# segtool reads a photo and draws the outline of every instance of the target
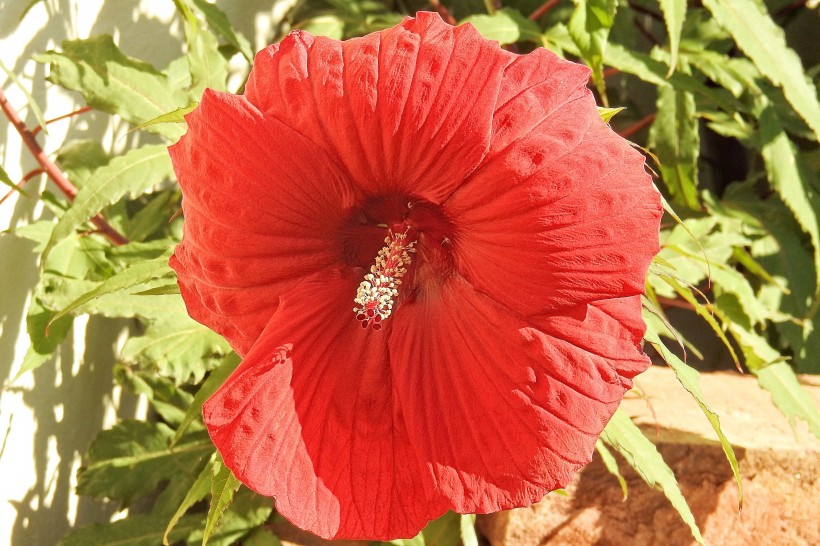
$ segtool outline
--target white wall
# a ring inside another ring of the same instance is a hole
[[[7,383],[16,373],[28,345],[25,329],[25,310],[29,292],[36,282],[38,266],[32,244],[9,235],[0,235],[0,385],[0,545],[25,546],[55,544],[72,526],[107,520],[118,507],[75,496],[76,473],[86,449],[98,431],[112,424],[118,416],[145,418],[146,405],[113,385],[111,369],[116,357],[116,347],[127,322],[78,319],[70,339],[58,351],[58,357],[11,385]],[[145,60],[160,68],[182,53],[172,0],[41,0],[20,20],[31,0],[0,0],[0,61],[18,76],[43,110],[47,120],[73,111],[85,105],[78,94],[66,92],[44,81],[47,68],[30,60],[32,54],[59,47],[60,41],[110,33],[125,53]],[[282,19],[293,0],[237,0],[217,2],[258,50],[273,38]],[[47,153],[56,151],[67,136],[99,139],[112,152],[124,142],[116,136],[107,115],[91,113],[49,125],[49,134],[38,137]],[[6,119],[0,115],[0,163],[15,182],[37,166]],[[0,231],[43,218],[43,206],[35,200],[15,195],[0,205]],[[22,92],[0,71],[0,86],[30,126],[37,125]],[[42,177],[32,180],[30,190],[56,189]],[[0,195],[5,194],[5,186],[0,186]]]

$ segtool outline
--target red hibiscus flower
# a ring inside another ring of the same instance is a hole
[[[184,196],[184,236],[171,261],[191,316],[223,335],[245,360],[203,409],[206,425],[227,466],[254,491],[276,497],[276,509],[294,524],[324,537],[381,539],[413,536],[430,520],[449,510],[482,513],[529,504],[570,481],[572,473],[589,461],[597,438],[635,376],[650,364],[639,347],[644,330],[640,301],[648,264],[658,249],[659,197],[644,169],[644,159],[601,120],[587,85],[589,70],[542,49],[519,57],[482,38],[470,25],[452,28],[434,14],[422,13],[391,29],[344,42],[294,32],[258,54],[243,96],[207,91],[200,106],[187,117],[188,133],[170,151]]]

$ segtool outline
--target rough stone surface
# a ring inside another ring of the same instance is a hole
[[[738,515],[738,492],[729,465],[707,419],[667,368],[654,367],[636,379],[636,386],[646,398],[628,397],[621,406],[656,444],[676,475],[707,543],[716,546],[782,546],[820,545],[820,519],[817,514],[820,501],[820,443],[801,422],[793,429],[752,377],[729,373],[704,374],[700,382],[706,399],[721,419],[722,428],[734,446],[743,476],[744,508]],[[567,489],[568,497],[552,494],[532,507],[479,517],[479,530],[492,546],[597,546],[656,545],[671,546],[695,544],[689,530],[662,494],[648,486],[619,458],[621,471],[628,483],[629,498],[624,500],[619,484],[596,456]],[[807,387],[820,405],[820,386]]]

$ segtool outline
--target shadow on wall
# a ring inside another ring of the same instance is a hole
[[[75,470],[93,439],[112,418],[134,418],[138,412],[137,399],[126,395],[118,400],[112,374],[117,336],[130,322],[95,318],[87,322],[83,355],[78,354],[71,335],[57,352],[58,356],[14,384],[0,389],[3,414],[0,418],[0,471],[4,499],[15,499],[0,509],[0,542],[10,535],[12,546],[51,546],[72,528],[109,519],[119,506],[75,495]],[[25,74],[24,81],[37,104],[54,117],[85,105],[79,94],[57,90],[45,80],[48,67],[30,62],[32,55],[60,45],[60,41],[112,33],[123,52],[146,61],[161,69],[182,53],[181,29],[177,19],[172,22],[140,12],[147,2],[68,0],[0,0],[0,51],[3,63],[16,74]],[[33,243],[8,235],[0,235],[0,325],[3,333],[0,343],[0,383],[5,385],[19,369],[24,350],[18,340],[25,338],[25,312],[28,295],[38,279],[38,266]],[[278,34],[284,13],[296,0],[217,1],[244,36],[260,47]],[[138,132],[120,139],[122,122],[102,113],[91,112],[65,121],[50,134],[37,137],[50,155],[60,147],[59,135],[66,126],[71,139],[93,139],[112,152],[129,146],[142,137]],[[6,202],[0,229],[12,228],[49,217],[34,199],[21,198],[10,208]],[[0,140],[0,165],[20,168],[23,174],[38,167],[24,147],[20,153]],[[30,194],[57,190],[41,176],[29,182]],[[15,103],[30,128],[37,124],[29,108]],[[16,138],[6,118],[0,115],[0,134]],[[0,83],[6,90],[14,85],[3,74]],[[151,8],[163,9],[165,2],[151,3]],[[78,29],[90,29],[87,34],[78,34]]]
[[[99,503],[89,498],[77,497],[74,492],[76,466],[74,461],[84,454],[97,432],[102,429],[108,408],[116,404],[118,418],[134,418],[137,414],[136,397],[125,395],[119,400],[113,400],[112,364],[116,359],[114,348],[117,336],[127,322],[93,318],[88,322],[85,341],[87,349],[79,359],[81,364],[73,370],[73,363],[77,360],[72,344],[66,343],[61,347],[59,357],[48,362],[33,372],[33,388],[22,390],[22,399],[34,417],[34,423],[11,422],[14,427],[33,426],[34,462],[37,483],[19,501],[13,502],[17,515],[12,532],[11,546],[56,544],[72,527],[107,520],[119,507],[115,505]],[[69,520],[70,505],[76,501],[76,519],[74,523]]]

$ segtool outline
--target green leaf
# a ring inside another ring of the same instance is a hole
[[[44,134],[48,134],[46,122],[41,109],[28,90],[20,81],[14,73],[5,66],[1,60],[0,62],[0,67],[9,77],[21,91],[24,95],[31,112],[35,117]]]
[[[612,108],[598,107],[598,112],[603,121],[609,123],[613,117],[625,109],[625,107]]]
[[[31,198],[31,196],[21,188],[16,185],[10,178],[5,170],[0,165],[0,182],[9,187],[20,194],[26,197]]]
[[[186,38],[188,63],[191,76],[191,92],[194,97],[200,97],[205,88],[215,89],[221,91],[225,90],[228,71],[228,64],[226,59],[219,51],[217,39],[213,34],[203,28],[191,8],[189,0],[173,0],[183,18]]]
[[[820,413],[810,393],[801,386],[796,375],[790,366],[784,362],[779,362],[758,370],[753,370],[761,387],[770,393],[775,404],[789,419],[793,427],[795,419],[800,419],[806,422],[814,435],[820,438]]]
[[[621,474],[618,465],[617,461],[601,439],[598,439],[596,443],[596,450],[599,454],[607,470],[617,479],[622,490],[624,500],[626,500],[628,496],[628,486],[626,481]]]
[[[273,499],[258,494],[247,488],[241,488],[236,493],[231,504],[224,512],[216,528],[208,539],[208,546],[234,546],[240,543],[245,544],[244,538],[263,524],[270,518],[273,510]],[[189,545],[203,538],[205,529],[191,534],[188,538]]]
[[[171,177],[173,171],[167,149],[164,145],[147,145],[127,152],[123,155],[115,158],[107,165],[96,170],[89,180],[80,190],[70,208],[59,220],[52,233],[51,238],[42,253],[44,260],[56,243],[70,234],[78,227],[98,213],[106,206],[114,203],[126,195],[136,196]]]
[[[167,263],[167,255],[156,259],[137,263],[107,279],[92,290],[77,298],[54,316],[49,324],[54,322],[83,305],[102,296],[116,292],[159,278],[173,274]]]
[[[217,6],[205,0],[193,0],[194,5],[204,16],[208,26],[235,48],[249,61],[253,61],[253,51],[249,42],[241,33],[236,32],[224,12]]]
[[[804,69],[796,52],[787,46],[783,29],[778,26],[767,13],[763,12],[760,4],[752,0],[704,0],[703,5],[710,11],[721,27],[729,33],[743,52],[751,59],[763,75],[782,88],[787,99],[815,133],[815,140],[820,140],[820,105],[818,101],[815,87],[807,81]]]
[[[739,495],[739,507],[742,508],[743,500],[743,494],[742,481],[738,462],[732,446],[723,432],[720,423],[719,417],[706,402],[699,384],[700,377],[698,372],[678,358],[675,354],[668,350],[655,333],[647,331],[646,338],[675,372],[676,378],[695,400],[710,423],[716,434],[729,463],[737,484]]]
[[[114,374],[118,383],[126,385],[136,394],[144,396],[149,402],[154,410],[164,422],[173,427],[177,427],[182,420],[193,399],[193,395],[178,387],[170,380],[158,376],[150,371],[136,370],[122,364],[116,364],[114,368]]]
[[[605,54],[604,63],[626,73],[632,74],[643,80],[661,87],[666,87],[670,86],[679,91],[687,91],[705,99],[731,114],[744,110],[743,104],[732,96],[729,92],[723,89],[709,88],[693,76],[677,71],[667,78],[669,71],[669,65],[645,54],[628,49],[618,44],[610,42],[607,46]],[[654,52],[662,53],[657,48]]]
[[[170,85],[167,76],[155,70],[151,65],[124,55],[115,45],[111,36],[102,35],[85,40],[63,41],[62,52],[51,51],[33,57],[39,62],[50,63],[49,81],[69,89],[79,91],[90,106],[98,110],[117,115],[135,125],[190,103],[185,92]],[[157,124],[150,129],[169,138],[177,139],[184,131],[177,126]]]
[[[203,469],[193,484],[180,505],[168,523],[162,538],[163,545],[168,546],[171,533],[179,521],[192,506],[204,498],[210,493],[213,480],[214,464],[215,462],[213,458]]]
[[[659,160],[662,178],[675,204],[699,211],[700,205],[698,199],[698,170],[697,165],[700,148],[700,142],[694,97],[691,93],[660,86],[656,105],[657,114],[649,133],[649,147]]]
[[[170,112],[165,113],[150,120],[140,124],[130,130],[133,131],[157,124],[164,123],[185,123],[185,115],[193,111],[199,104],[197,101],[193,101],[187,106],[178,108]]]
[[[423,540],[423,544],[430,546],[461,546],[461,527],[462,529],[461,515],[454,512],[447,512],[442,516],[428,523],[422,531]]]
[[[172,440],[171,445],[175,445],[183,436],[193,421],[201,415],[204,402],[220,387],[240,363],[240,357],[235,353],[231,353],[223,357],[222,361],[211,373],[196,393]]]
[[[592,70],[592,78],[605,106],[608,106],[603,70],[604,60],[610,29],[613,25],[617,8],[617,0],[576,0],[576,5],[568,24],[569,34],[577,46],[584,61]]]
[[[475,527],[475,514],[462,514],[460,518],[461,542],[463,546],[479,546],[479,542]]]
[[[772,106],[767,103],[759,114],[761,150],[770,184],[793,214],[802,229],[809,235],[814,251],[813,255],[815,271],[815,298],[820,292],[820,221],[817,216],[820,209],[820,199],[814,189],[820,187],[815,175],[803,165],[799,158],[797,150],[784,131]]]
[[[488,39],[497,41],[502,45],[523,41],[530,41],[541,44],[543,40],[538,25],[533,21],[525,17],[517,10],[510,8],[504,8],[491,15],[481,14],[469,16],[460,22],[465,23],[471,23],[481,35]]]
[[[689,526],[693,536],[699,544],[704,544],[703,538],[687,503],[680,490],[673,472],[664,461],[657,449],[643,434],[627,415],[619,409],[615,413],[600,438],[619,452],[649,486],[660,488],[684,521]]]
[[[97,169],[108,164],[111,159],[110,155],[105,151],[99,141],[88,139],[84,140],[71,140],[59,148],[56,157],[56,162],[72,183],[79,188],[82,188]]]
[[[167,284],[136,293],[133,295],[144,296],[171,295],[181,294],[180,289],[177,283]]]
[[[167,304],[167,309],[157,318],[152,319],[143,335],[130,337],[122,348],[121,357],[126,362],[138,363],[149,369],[156,369],[164,376],[173,378],[177,384],[192,381],[199,382],[207,371],[214,367],[221,356],[228,354],[231,350],[229,344],[220,336],[188,316],[184,303],[180,297],[172,297],[152,296],[162,298]],[[134,296],[134,298],[145,298],[145,296]]]
[[[226,509],[232,502],[235,494],[241,483],[226,466],[222,463],[221,459],[217,459],[214,464],[212,486],[211,490],[212,498],[202,538],[202,546],[206,546],[210,538],[223,515]]]
[[[670,65],[668,75],[672,74],[677,66],[681,36],[687,8],[687,0],[659,0],[659,4],[664,17],[666,26],[670,49]]]
[[[159,483],[172,478],[179,474],[197,474],[201,460],[213,451],[213,446],[204,432],[192,434],[172,450],[168,445],[174,432],[164,424],[125,420],[120,422],[111,429],[101,432],[92,443],[87,454],[89,464],[81,469],[78,475],[77,492],[82,495],[120,500],[126,507],[133,499],[152,493]]]
[[[246,538],[242,541],[242,546],[281,546],[280,540],[269,530],[261,527],[256,529]]]
[[[130,514],[125,518],[112,523],[91,525],[72,532],[65,537],[59,542],[58,546],[156,546],[160,544],[167,521],[166,517],[161,515],[137,514]],[[191,516],[182,519],[168,538],[173,543],[182,540],[202,526],[203,520],[201,516]]]
[[[34,295],[27,311],[26,326],[31,345],[25,354],[20,368],[11,382],[15,382],[23,375],[39,367],[51,357],[66,337],[73,324],[73,317],[64,317],[52,324],[48,336],[45,333],[47,326],[52,320],[55,313],[42,306]]]
[[[318,16],[301,21],[298,25],[298,28],[302,29],[315,36],[323,36],[341,41],[344,37],[345,22],[340,18],[335,15],[328,14]]]

